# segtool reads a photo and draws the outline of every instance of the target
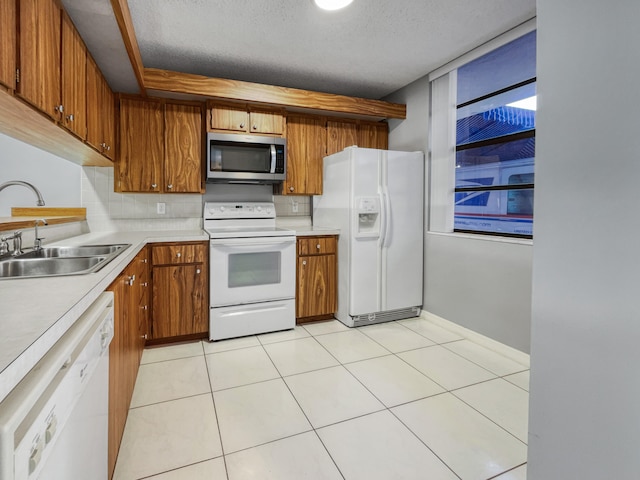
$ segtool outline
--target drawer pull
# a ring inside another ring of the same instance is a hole
[[[182,255],[181,252],[177,252],[176,255],[177,258],[181,258]]]
[[[307,262],[305,259],[302,263],[303,266],[306,266]]]
[[[317,244],[316,247],[319,251],[321,247],[321,245],[319,244]]]

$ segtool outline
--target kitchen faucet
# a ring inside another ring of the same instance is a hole
[[[40,222],[44,226],[48,225],[48,222],[44,219],[39,219],[35,220],[35,232],[34,247],[33,247],[35,251],[38,251],[42,249],[42,241],[45,237],[39,237],[38,234],[38,225]]]
[[[13,240],[13,251],[10,253],[15,256],[22,254],[22,231],[15,231],[14,233],[9,235],[0,237],[0,255],[3,255],[9,253],[8,240]]]
[[[41,194],[39,190],[33,185],[27,182],[16,180],[10,181],[0,184],[0,192],[6,188],[14,185],[23,186],[32,190],[37,197],[37,206],[44,206],[45,203]]]

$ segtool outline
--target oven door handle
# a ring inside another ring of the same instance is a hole
[[[239,248],[248,247],[252,248],[256,246],[265,245],[271,246],[278,245],[288,245],[295,244],[295,237],[290,238],[288,237],[273,237],[271,238],[263,238],[259,239],[255,238],[242,238],[230,240],[228,239],[213,239],[210,241],[212,246],[234,248]]]

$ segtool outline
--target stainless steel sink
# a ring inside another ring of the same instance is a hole
[[[0,279],[44,277],[49,276],[79,275],[93,273],[98,271],[130,246],[130,244],[114,244],[112,245],[95,245],[48,247],[31,251],[15,257],[5,257],[0,260]]]
[[[90,245],[70,247],[45,247],[36,251],[36,250],[20,255],[19,258],[38,258],[67,257],[87,257],[103,255],[104,256],[112,254],[129,245],[126,244],[116,244],[112,245]]]

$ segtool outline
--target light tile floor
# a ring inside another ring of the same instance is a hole
[[[115,480],[153,479],[158,480],[377,480],[458,480],[526,480],[528,386],[529,368],[421,318],[351,329],[334,320],[297,327],[293,330],[216,342],[196,342],[145,349],[114,475]]]

